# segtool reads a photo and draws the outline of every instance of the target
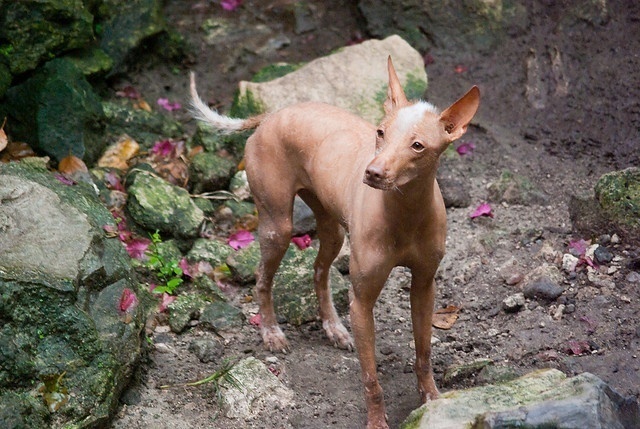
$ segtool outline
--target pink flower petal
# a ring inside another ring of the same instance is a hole
[[[456,148],[457,153],[462,156],[473,153],[476,147],[474,143],[470,142],[465,142]]]
[[[139,238],[137,239],[133,239],[126,243],[125,247],[127,251],[132,258],[141,260],[146,257],[146,252],[150,244],[150,240],[143,238]]]
[[[307,249],[310,245],[312,240],[308,234],[306,234],[302,236],[297,236],[292,238],[291,241],[301,250]]]
[[[166,98],[160,98],[157,100],[157,104],[164,109],[168,111],[172,111],[180,109],[182,107],[180,103],[176,102],[171,102]]]
[[[177,297],[175,296],[170,295],[166,293],[163,293],[158,309],[159,312],[164,312],[168,307],[171,303],[175,301]]]
[[[583,256],[586,252],[590,244],[590,242],[583,239],[579,239],[577,240],[573,240],[569,242],[568,246],[569,248],[569,252],[573,255],[577,257]]]
[[[252,233],[248,231],[244,230],[240,230],[230,236],[228,240],[228,244],[235,250],[238,250],[246,247],[250,245],[255,239]]]
[[[132,86],[125,86],[125,87],[118,91],[116,93],[117,96],[132,99],[139,99],[141,96],[139,92]]]
[[[166,139],[168,140],[164,140],[156,142],[152,148],[152,153],[158,156],[168,158],[176,158],[180,156],[184,150],[184,141],[175,141]]]
[[[261,316],[259,313],[254,315],[249,318],[249,323],[254,326],[260,327],[262,322],[261,321]]]
[[[588,342],[584,341],[570,340],[568,344],[569,351],[575,355],[580,355],[584,353],[587,353],[591,351],[591,348]]]
[[[478,206],[474,212],[470,214],[470,218],[474,218],[483,216],[487,216],[492,218],[495,216],[493,215],[491,206],[487,203],[483,203]]]
[[[120,179],[117,174],[112,171],[110,171],[105,174],[104,178],[107,185],[110,189],[120,191],[122,192],[126,192],[124,187],[122,184]]]
[[[56,173],[54,176],[56,179],[65,185],[71,186],[77,184],[77,182],[60,173]]]
[[[223,9],[228,11],[232,11],[236,9],[242,4],[242,0],[222,0],[221,3],[220,3]]]
[[[126,287],[123,291],[119,301],[119,308],[121,312],[127,313],[131,313],[135,309],[138,304],[138,299],[134,291]]]
[[[178,265],[182,270],[184,275],[190,278],[194,278],[194,268],[196,267],[192,267],[188,262],[187,259],[183,257],[180,261]]]

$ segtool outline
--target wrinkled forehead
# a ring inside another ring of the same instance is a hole
[[[438,109],[430,103],[424,101],[420,101],[413,104],[400,108],[397,113],[394,124],[399,132],[406,132],[413,128],[424,120],[425,113],[426,114],[440,115]]]

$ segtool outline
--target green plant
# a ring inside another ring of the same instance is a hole
[[[219,402],[221,399],[221,388],[222,384],[227,384],[232,387],[239,389],[242,389],[242,384],[231,372],[235,364],[229,360],[225,360],[221,365],[220,369],[219,369],[209,376],[196,381],[178,385],[164,385],[159,387],[162,389],[167,389],[173,387],[196,386],[210,383]]]
[[[168,261],[160,252],[159,245],[162,241],[158,230],[151,234],[151,242],[147,250],[148,260],[145,266],[155,274],[160,283],[158,286],[153,289],[153,293],[160,294],[164,293],[173,294],[179,285],[183,284],[183,271],[179,266],[179,262],[173,259]]]

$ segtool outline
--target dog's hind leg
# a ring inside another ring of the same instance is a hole
[[[320,243],[319,252],[314,264],[314,285],[320,308],[320,314],[323,324],[323,328],[328,338],[335,346],[345,349],[353,350],[353,339],[342,323],[335,309],[332,299],[330,284],[330,271],[331,265],[341,249],[344,239],[344,230],[337,221],[324,209],[315,196],[304,190],[299,192],[300,197],[306,202],[313,211],[316,218],[318,236]]]

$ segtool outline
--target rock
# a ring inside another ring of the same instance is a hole
[[[224,379],[220,384],[224,414],[230,418],[241,418],[245,420],[250,420],[262,414],[287,408],[293,405],[293,392],[281,383],[275,375],[271,373],[265,365],[254,357],[249,357],[234,365],[228,374],[236,381],[231,383]]]
[[[256,279],[256,272],[260,259],[260,248],[258,242],[255,241],[248,246],[235,252],[230,253],[226,260],[226,263],[232,274],[234,280],[241,284],[255,283]]]
[[[568,253],[563,255],[562,262],[562,268],[568,273],[574,273],[579,262],[579,258],[575,257],[575,256]]]
[[[551,301],[557,299],[563,292],[565,290],[552,280],[546,277],[542,277],[524,286],[524,297],[531,299]]]
[[[190,183],[194,194],[199,194],[205,192],[227,189],[236,168],[236,162],[227,157],[222,157],[213,153],[206,152],[202,152],[192,157],[189,169]]]
[[[598,264],[606,264],[610,263],[613,259],[614,255],[613,254],[607,247],[600,245],[594,250],[594,254],[595,260]]]
[[[177,238],[196,237],[204,220],[204,213],[193,202],[185,189],[175,186],[160,178],[144,171],[140,171],[134,178],[128,189],[129,196],[127,202],[127,210],[136,223],[151,231],[158,230],[162,233],[172,235]]]
[[[292,233],[294,236],[313,233],[316,229],[316,220],[313,212],[309,207],[297,194],[294,200],[293,215],[293,228]]]
[[[255,214],[257,212],[255,204],[247,201],[236,201],[231,199],[225,201],[223,205],[220,207],[219,212],[222,212],[222,210],[228,210],[230,215],[236,220],[246,216]]]
[[[631,271],[626,277],[626,281],[627,281],[631,283],[640,283],[640,273],[633,271]]]
[[[200,317],[200,321],[203,326],[211,328],[216,331],[224,331],[241,327],[245,319],[244,314],[237,308],[223,301],[214,301],[206,306],[202,311]]]
[[[219,341],[208,339],[196,339],[190,343],[189,347],[189,351],[193,352],[198,358],[201,362],[206,363],[217,362],[220,357],[222,357],[224,351],[224,347]]]
[[[112,102],[106,101],[101,104],[105,115],[106,127],[105,132],[106,136],[106,140],[115,141],[125,134],[129,136],[139,143],[143,149],[150,150],[155,142],[169,138],[180,139],[183,134],[183,129],[181,124],[168,116],[154,111],[150,112],[140,109],[135,109],[129,106],[126,101],[116,101]]]
[[[277,315],[286,318],[287,322],[294,325],[300,325],[304,323],[316,320],[318,313],[318,303],[313,284],[313,266],[317,253],[317,249],[309,248],[303,251],[297,250],[291,257],[284,260],[274,279],[273,300]],[[339,313],[347,313],[349,301],[348,295],[349,284],[340,274],[336,268],[331,265],[330,274],[330,281],[333,301]]]
[[[245,170],[241,170],[236,173],[232,178],[229,187],[229,189],[235,196],[241,200],[246,200],[251,197],[251,193]]]
[[[367,0],[359,0],[358,7],[366,20],[367,30],[375,37],[385,37],[394,33],[399,34],[422,52],[427,52],[436,47],[451,51],[466,49],[483,52],[496,48],[507,37],[524,32],[528,27],[527,8],[519,2],[499,3],[483,0],[476,0],[459,3],[443,3],[436,0],[419,1]]]
[[[507,313],[515,313],[519,311],[525,304],[525,297],[523,293],[518,293],[505,298],[502,302],[502,306],[503,310]]]
[[[471,202],[471,197],[468,186],[467,186],[461,181],[453,179],[438,178],[438,183],[439,183],[445,205],[448,208],[454,207],[459,208],[465,208],[470,206]]]
[[[446,369],[442,382],[444,386],[450,386],[454,383],[457,383],[469,378],[479,373],[484,368],[494,364],[490,359],[480,359],[469,363],[461,365],[452,366]]]
[[[604,231],[611,232],[630,240],[640,240],[640,168],[633,167],[624,170],[608,173],[601,176],[595,186],[595,197],[573,196],[570,201],[569,206],[570,217],[575,230],[584,235],[598,235]]]
[[[267,82],[258,83],[242,81],[239,85],[240,92],[237,104],[242,105],[252,104],[266,111],[275,111],[292,104],[304,101],[321,101],[344,108],[372,122],[378,122],[383,116],[381,104],[386,93],[388,78],[386,63],[387,57],[391,55],[397,72],[409,99],[422,97],[427,87],[427,80],[422,56],[399,36],[392,36],[382,40],[369,40],[359,44],[346,47],[331,55],[319,58],[280,78]],[[343,76],[350,76],[347,82]],[[298,89],[305,88],[304,92]]]
[[[168,307],[169,313],[169,325],[172,331],[176,333],[181,333],[188,327],[191,320],[198,319],[201,313],[208,304],[208,301],[205,297],[198,294],[179,294],[176,298]]]
[[[584,373],[568,379],[561,371],[553,369],[540,370],[506,383],[443,393],[438,400],[432,401],[413,411],[400,427],[404,429],[432,428],[449,429],[468,427],[495,429],[511,427],[528,427],[535,428],[550,427],[591,429],[610,428],[633,429],[640,420],[640,409],[634,397],[624,398],[597,377],[589,373]]]
[[[10,88],[7,92],[7,110],[12,118],[8,122],[12,136],[28,143],[36,150],[44,153],[58,161],[72,154],[90,164],[97,160],[105,146],[102,136],[103,127],[102,123],[104,116],[100,100],[80,70],[69,61],[64,59],[56,59],[51,61],[23,83]]]
[[[97,198],[93,190],[83,184],[72,186],[63,184],[43,168],[21,162],[0,165],[0,312],[0,427],[97,427],[107,424],[118,403],[118,397],[129,382],[134,367],[141,354],[141,333],[152,301],[145,290],[140,289],[130,259],[119,240],[106,237],[103,225],[116,226],[113,217]]]
[[[476,382],[479,384],[491,384],[502,383],[510,381],[518,378],[520,374],[518,372],[515,368],[502,366],[490,365],[485,365],[479,373],[476,378]]]
[[[99,9],[99,14],[95,19],[101,23],[102,31],[100,35],[100,46],[113,60],[114,64],[112,74],[124,71],[126,61],[133,50],[141,45],[143,41],[166,30],[166,24],[162,12],[162,2],[158,0],[103,0]]]
[[[488,188],[488,196],[490,201],[499,202],[505,202],[509,204],[534,205],[543,205],[547,203],[549,198],[546,194],[538,190],[528,178],[517,175],[509,171],[504,171],[498,180],[490,184]]]
[[[11,1],[3,3],[0,18],[0,38],[5,46],[11,46],[2,53],[7,59],[13,75],[18,75],[34,69],[40,64],[62,53],[83,48],[92,43],[94,38],[93,29],[93,17],[83,2],[75,0],[58,0],[56,1]]]
[[[511,285],[517,284],[523,280],[524,276],[518,263],[516,259],[512,257],[501,266],[499,270],[500,277],[504,280],[506,284]]]
[[[4,64],[0,63],[0,98],[4,98],[7,90],[10,86],[12,81],[12,77],[8,66]]]
[[[206,261],[214,268],[224,264],[226,259],[234,250],[226,243],[213,239],[208,239],[200,238],[195,240],[191,249],[186,256],[189,261],[192,262]]]
[[[64,58],[73,63],[83,74],[89,78],[104,77],[111,69],[113,65],[112,59],[101,49],[93,47],[89,47],[79,51],[75,51],[64,56]]]

